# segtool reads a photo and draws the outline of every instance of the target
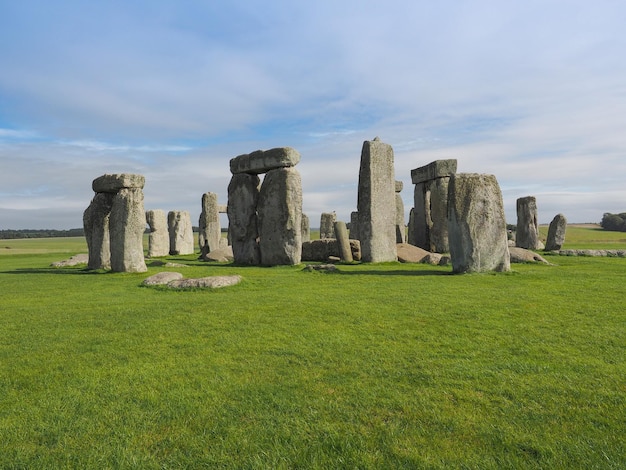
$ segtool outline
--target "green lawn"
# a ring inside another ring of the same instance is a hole
[[[191,266],[177,269],[188,277],[238,273],[245,279],[240,285],[215,291],[173,291],[139,286],[145,277],[167,268],[153,266],[144,274],[90,273],[81,267],[54,269],[49,264],[85,250],[84,239],[2,240],[0,263],[0,468],[564,468],[626,468],[626,308],[626,258],[548,257],[554,266],[523,264],[506,274],[452,275],[449,267],[387,263],[379,265],[340,265],[338,273],[308,273],[300,267],[253,268],[197,262],[193,256],[167,258]],[[626,247],[613,233],[584,228],[573,229],[565,248]]]

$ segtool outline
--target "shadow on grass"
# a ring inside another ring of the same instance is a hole
[[[454,275],[451,271],[416,270],[382,270],[374,269],[370,270],[348,271],[344,271],[339,268],[337,271],[327,273],[329,274],[346,275],[365,275],[388,276],[443,276]]]
[[[115,274],[114,272],[106,270],[92,270],[85,268],[74,269],[68,268],[61,268],[47,267],[45,268],[29,268],[17,269],[13,271],[4,271],[0,272],[2,274],[53,274],[74,275]]]

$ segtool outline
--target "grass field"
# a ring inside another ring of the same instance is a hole
[[[340,265],[338,273],[307,273],[300,267],[255,268],[197,262],[193,256],[167,258],[190,266],[177,269],[187,277],[240,273],[244,279],[240,285],[215,291],[174,291],[140,286],[142,279],[167,268],[153,266],[144,274],[92,273],[81,267],[54,269],[49,264],[86,250],[83,239],[3,240],[0,244],[0,468],[551,468],[626,468],[626,259],[548,256],[554,266],[522,264],[505,274],[451,275],[451,268],[397,263]],[[625,234],[598,231],[591,227],[569,227],[566,248],[626,248]]]

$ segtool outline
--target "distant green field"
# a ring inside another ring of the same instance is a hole
[[[475,468],[626,469],[626,308],[626,258],[548,257],[553,265],[517,264],[509,274],[452,275],[450,267],[393,263],[340,265],[337,273],[303,272],[302,266],[263,268],[199,262],[195,255],[166,257],[188,268],[150,267],[147,274],[89,272],[82,267],[51,268],[49,264],[87,250],[83,239],[2,240],[0,251],[0,468],[250,468]],[[212,291],[141,287],[143,278],[163,270],[176,270],[190,277],[240,273],[242,284]],[[569,227],[566,248],[626,248],[623,234],[599,231],[589,227]]]

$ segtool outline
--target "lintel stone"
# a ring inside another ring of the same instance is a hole
[[[290,147],[280,147],[264,151],[258,150],[249,154],[240,155],[230,160],[230,170],[232,174],[246,173],[251,174],[258,174],[265,173],[274,169],[292,167],[296,165],[300,160],[300,155],[298,151]]]
[[[445,160],[437,160],[432,162],[427,165],[411,170],[412,183],[417,184],[443,177],[449,177],[457,172],[457,159],[447,159]]]
[[[93,180],[92,185],[93,191],[97,193],[116,193],[123,189],[142,189],[145,184],[145,178],[143,175],[135,174],[122,173],[120,174],[105,174]]]

